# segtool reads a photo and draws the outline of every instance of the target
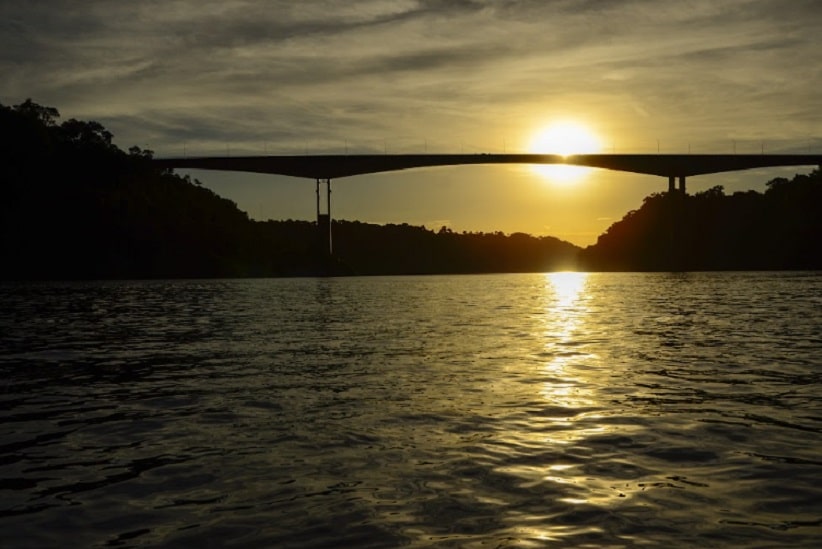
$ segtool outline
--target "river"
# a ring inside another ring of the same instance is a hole
[[[694,273],[688,274],[556,273],[540,274],[362,278],[26,283],[0,285],[0,535],[3,547],[451,547],[817,547],[822,528],[822,273]]]

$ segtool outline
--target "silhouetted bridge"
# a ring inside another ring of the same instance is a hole
[[[769,167],[792,166],[822,166],[822,155],[804,154],[582,154],[565,156],[553,154],[376,154],[372,155],[313,155],[167,158],[154,160],[155,164],[164,168],[181,168],[247,172],[282,175],[316,180],[318,225],[323,239],[328,235],[328,252],[331,248],[330,217],[331,179],[357,175],[438,166],[491,164],[561,164],[613,170],[667,177],[669,192],[675,192],[677,179],[680,192],[686,193],[686,178],[691,176]],[[320,214],[320,182],[325,182],[327,189],[327,214]]]

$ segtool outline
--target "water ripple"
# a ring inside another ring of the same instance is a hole
[[[822,320],[819,313],[822,277],[817,274],[755,273],[558,275],[12,284],[0,285],[0,376],[0,527],[8,547],[88,546],[93,547],[288,546],[630,547],[634,546],[815,547],[822,534],[822,386]]]

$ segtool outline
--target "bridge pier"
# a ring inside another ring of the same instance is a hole
[[[332,253],[331,213],[331,179],[327,177],[324,181],[317,177],[316,182],[316,198],[318,241],[318,248],[324,256],[330,257]],[[321,213],[321,208],[320,189],[321,181],[325,183],[327,192],[326,205],[326,213]]]
[[[677,176],[668,176],[668,193],[672,194],[676,192],[676,184]],[[678,189],[681,194],[684,195],[686,194],[686,176],[679,176],[678,178],[679,184]]]

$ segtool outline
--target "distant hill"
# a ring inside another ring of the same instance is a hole
[[[380,226],[356,222],[335,221],[333,225],[335,259],[330,264],[318,253],[316,224],[305,221],[254,222],[232,202],[201,186],[199,181],[154,168],[151,151],[133,147],[126,153],[112,143],[112,134],[97,122],[70,120],[58,124],[59,111],[28,101],[12,107],[0,105],[0,230],[0,279],[58,279],[290,276],[325,274],[395,274],[545,271],[572,267],[579,248],[555,238],[503,233],[454,233],[444,228],[437,232],[404,224]]]
[[[334,225],[334,254],[364,273],[376,274],[486,273],[499,272],[542,272],[575,268],[579,247],[553,237],[536,237],[522,233],[456,233],[443,226],[438,232],[405,224],[380,226],[366,223],[340,221]]]
[[[791,179],[777,178],[768,182],[764,193],[749,191],[725,195],[721,185],[690,196],[674,193],[654,194],[646,198],[640,208],[627,214],[599,237],[596,244],[585,249],[580,255],[580,267],[589,270],[623,271],[708,270],[822,270],[822,174],[818,169],[807,175],[797,175]]]

